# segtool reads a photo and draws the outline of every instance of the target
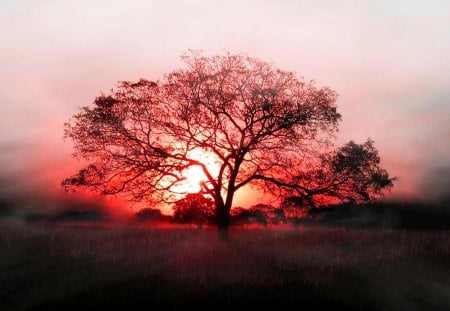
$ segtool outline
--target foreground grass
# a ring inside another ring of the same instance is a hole
[[[24,225],[0,222],[0,304],[3,310],[44,309],[92,309],[100,307],[119,306],[140,308],[157,307],[167,309],[182,309],[204,307],[234,308],[244,306],[284,307],[292,304],[298,308],[343,307],[348,309],[389,310],[442,310],[450,308],[450,235],[448,231],[421,232],[417,231],[388,231],[356,229],[344,230],[317,227],[304,230],[232,230],[230,243],[219,243],[215,230],[173,229],[160,229],[124,226],[62,226]]]

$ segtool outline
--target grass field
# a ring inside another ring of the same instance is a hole
[[[95,309],[114,306],[138,309],[197,309],[201,307],[220,307],[224,309],[264,306],[268,308],[286,308],[291,304],[297,309],[325,307],[372,310],[450,310],[450,231],[421,231],[361,229],[344,230],[319,227],[292,229],[235,229],[230,232],[231,239],[229,243],[219,242],[215,231],[180,228],[164,229],[136,226],[30,224],[2,221],[0,225],[0,310],[42,310]]]

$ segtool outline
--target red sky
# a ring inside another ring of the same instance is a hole
[[[318,86],[329,86],[339,93],[338,106],[343,118],[336,144],[341,144],[351,139],[360,142],[372,137],[388,172],[399,178],[389,198],[425,198],[447,194],[450,176],[450,102],[450,3],[445,1],[333,1],[208,1],[14,1],[4,0],[0,5],[0,116],[0,175],[7,185],[3,189],[38,189],[42,191],[59,192],[59,181],[71,173],[77,164],[71,157],[71,142],[62,140],[63,124],[82,106],[89,105],[97,95],[110,89],[120,80],[157,79],[181,64],[179,56],[188,49],[203,49],[205,54],[210,55],[226,51],[246,53],[270,62],[282,69],[294,71],[308,80],[315,79]],[[256,203],[261,196],[247,193]]]

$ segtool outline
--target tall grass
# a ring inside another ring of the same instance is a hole
[[[139,226],[61,226],[23,225],[16,223],[0,222],[0,302],[3,310],[46,309],[62,308],[67,309],[92,308],[112,306],[157,307],[172,309],[217,306],[232,308],[245,305],[286,306],[292,303],[298,307],[341,306],[351,309],[381,309],[386,310],[445,309],[450,307],[450,236],[448,231],[408,231],[355,229],[344,230],[319,227],[302,230],[231,230],[229,243],[219,242],[215,230],[177,229],[161,229]]]

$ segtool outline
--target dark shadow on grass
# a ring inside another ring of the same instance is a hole
[[[267,310],[267,308],[285,308],[293,306],[298,308],[343,308],[347,310],[359,309],[360,306],[353,306],[347,302],[332,299],[322,294],[323,288],[316,290],[299,282],[281,285],[223,284],[212,282],[197,283],[189,280],[173,281],[157,276],[145,278],[137,278],[109,284],[57,300],[47,302],[32,309],[39,310],[46,310],[50,309],[71,310],[108,308],[117,307],[121,308],[144,309],[154,308],[167,310],[222,309],[234,310],[244,308]],[[370,307],[365,309],[370,311]]]

